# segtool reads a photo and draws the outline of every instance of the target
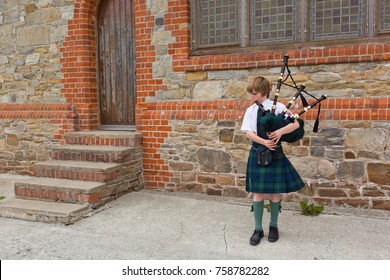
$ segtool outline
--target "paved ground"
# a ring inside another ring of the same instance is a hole
[[[153,259],[157,260],[170,259],[185,259],[221,260],[225,259],[310,260],[316,259],[325,260],[390,260],[390,213],[385,211],[338,209],[327,209],[327,213],[312,218],[300,215],[298,204],[284,203],[282,212],[279,217],[280,239],[277,243],[269,243],[265,237],[258,246],[250,246],[249,238],[253,231],[253,218],[248,199],[227,199],[195,194],[168,193],[155,191],[142,191],[128,194],[102,208],[96,213],[69,226],[49,224],[12,219],[0,218],[0,259],[74,259],[85,260],[94,259],[117,260]],[[0,175],[0,195],[12,196],[12,182],[18,176]],[[264,226],[268,225],[269,215],[265,210],[264,217]]]

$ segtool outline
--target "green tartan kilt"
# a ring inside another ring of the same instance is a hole
[[[280,150],[280,159],[276,158],[275,153],[273,153],[273,162],[268,166],[262,167],[256,163],[256,151],[252,146],[248,159],[246,177],[246,191],[254,193],[271,193],[271,194],[296,192],[305,186],[299,174],[285,155]]]

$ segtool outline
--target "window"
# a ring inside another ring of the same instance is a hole
[[[247,47],[263,47],[294,43],[295,44],[309,43],[318,45],[326,42],[331,44],[343,40],[361,40],[390,34],[390,0],[236,0],[192,0],[191,4],[192,22],[192,50],[206,50],[211,48],[232,47],[240,48]]]
[[[364,4],[365,0],[340,0],[336,1],[332,0],[326,0],[320,1],[310,0],[310,20],[311,40],[315,41],[322,40],[331,40],[339,38],[358,38],[364,35],[364,30],[366,19],[365,17],[366,13],[365,5]]]
[[[264,1],[252,0],[251,3],[251,13],[250,22],[251,44],[254,45],[295,41],[297,30],[297,0],[283,0],[279,1],[269,0]]]
[[[390,1],[386,0],[381,0],[381,10],[380,8],[381,13],[380,18],[380,31],[384,32],[385,31],[389,32],[390,30]]]
[[[210,44],[219,44],[223,43],[228,44],[237,42],[237,36],[236,32],[237,20],[236,12],[237,12],[236,6],[236,2],[233,0],[229,0],[227,1],[200,1],[201,19],[200,27],[201,33],[200,31],[201,37],[200,38],[201,44],[205,45]]]

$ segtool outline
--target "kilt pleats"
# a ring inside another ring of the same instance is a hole
[[[274,157],[272,163],[266,167],[262,167],[256,163],[256,151],[252,146],[248,159],[246,177],[246,191],[256,193],[285,193],[296,192],[305,186],[300,176],[286,156],[282,153],[280,159]]]

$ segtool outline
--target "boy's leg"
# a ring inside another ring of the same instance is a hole
[[[253,208],[255,224],[255,229],[260,231],[263,230],[262,223],[264,208],[264,200],[260,201],[253,201],[253,205],[252,203]]]
[[[270,226],[278,228],[278,217],[280,210],[281,206],[281,202],[274,202],[270,201],[270,211],[271,215],[270,222]]]
[[[270,225],[269,230],[270,228],[268,239],[271,242],[275,242],[279,239],[278,228],[278,217],[281,207],[281,202],[280,200],[276,202],[272,201],[272,199],[271,198],[270,205],[270,210],[271,214]]]
[[[252,205],[253,212],[254,214],[255,226],[255,230],[253,234],[250,239],[250,244],[253,245],[257,245],[259,244],[262,237],[264,237],[264,231],[263,233],[262,223],[264,208],[264,196],[261,194],[254,194],[254,199]]]

